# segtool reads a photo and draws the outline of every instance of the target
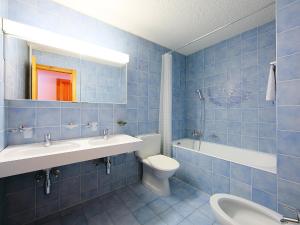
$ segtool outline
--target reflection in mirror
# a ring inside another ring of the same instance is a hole
[[[50,100],[69,101],[73,101],[73,102],[77,101],[76,92],[76,70],[63,68],[48,65],[36,64],[36,56],[33,55],[31,58],[31,75],[32,73],[31,80],[31,95],[33,100]]]
[[[81,101],[86,102],[116,103],[126,103],[127,99],[127,82],[126,67],[116,67],[105,65],[99,64],[92,62],[81,60],[81,70],[82,74],[81,79]]]
[[[33,100],[47,100],[70,101],[80,101],[80,86],[78,81],[80,81],[80,58],[68,56],[61,55],[53,53],[32,49],[31,64],[31,96]]]
[[[78,55],[65,54],[47,49],[42,46],[36,47],[30,46],[27,42],[5,34],[5,86],[5,99],[26,99],[39,100],[62,101],[75,101],[101,103],[117,103],[124,104],[127,100],[127,69],[126,65],[121,67],[97,63],[91,60],[83,59]]]

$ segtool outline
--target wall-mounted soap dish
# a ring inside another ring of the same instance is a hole
[[[74,124],[71,122],[63,126],[66,127],[68,129],[73,129],[78,127],[79,125],[78,124]]]
[[[33,127],[27,127],[21,124],[19,127],[20,128],[16,128],[10,129],[7,131],[10,133],[20,133],[24,135],[22,136],[26,139],[32,138],[33,136]]]

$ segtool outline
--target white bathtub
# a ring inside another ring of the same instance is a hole
[[[277,168],[276,155],[272,154],[264,153],[256,151],[248,150],[240,148],[208,142],[202,142],[199,151],[199,142],[191,139],[181,139],[179,140],[173,141],[173,146],[176,147],[181,148],[209,156],[228,161],[243,165],[265,171],[270,172],[276,174]]]

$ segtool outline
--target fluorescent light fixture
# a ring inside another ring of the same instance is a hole
[[[127,54],[92,44],[69,37],[28,25],[9,20],[3,18],[3,29],[4,33],[26,41],[30,43],[34,46],[45,46],[51,49],[57,49],[55,50],[76,54],[81,56],[84,58],[88,58],[94,60],[94,61],[105,62],[109,64],[117,65],[121,66],[129,62],[129,55]]]

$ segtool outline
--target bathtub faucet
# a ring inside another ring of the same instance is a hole
[[[198,149],[200,151],[201,146],[202,142],[201,140],[203,136],[203,132],[200,130],[193,130],[192,135],[196,140],[198,137],[198,143],[196,142],[194,142],[194,146],[195,144],[197,145],[193,147],[195,148],[193,149]]]
[[[203,132],[199,130],[194,130],[193,129],[192,134],[193,137],[197,137],[201,138],[203,136]]]

